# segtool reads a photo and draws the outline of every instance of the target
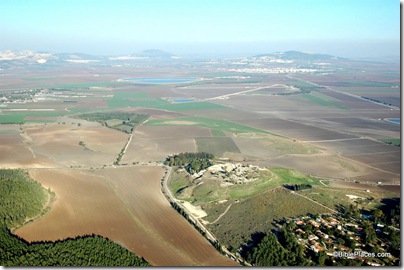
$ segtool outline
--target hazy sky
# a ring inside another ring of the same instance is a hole
[[[348,57],[357,57],[399,55],[400,29],[400,0],[207,0],[98,0],[94,1],[84,0],[2,0],[0,4],[0,50],[20,50],[24,49],[63,52],[82,52],[96,54],[127,54],[146,49],[163,49],[180,55],[209,53],[214,54],[250,54],[290,50],[300,50],[308,52],[328,53]]]

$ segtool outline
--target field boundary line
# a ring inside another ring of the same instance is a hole
[[[213,100],[218,99],[223,99],[229,96],[237,95],[246,93],[261,90],[266,88],[270,88],[270,86],[265,86],[256,88],[253,89],[245,90],[228,94],[218,96],[204,99],[203,101]]]
[[[297,195],[308,200],[321,206],[325,208],[330,210],[331,212],[336,213],[337,211],[326,206],[318,202],[303,195],[295,192],[294,191],[290,191],[292,194]]]

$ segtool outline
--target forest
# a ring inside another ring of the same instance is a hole
[[[36,242],[30,243],[12,234],[11,229],[23,225],[28,219],[39,215],[46,209],[45,204],[52,192],[43,188],[40,184],[30,178],[26,172],[20,169],[14,170],[2,169],[0,172],[0,201],[0,265],[5,266],[149,266],[150,264],[142,258],[140,258],[123,247],[103,237],[95,235],[87,236],[80,236],[73,239],[71,238],[54,242]]]
[[[184,166],[185,169],[191,174],[197,173],[213,165],[214,164],[210,161],[214,158],[214,155],[206,152],[190,153],[186,152],[171,156],[168,156],[164,164],[170,166]]]

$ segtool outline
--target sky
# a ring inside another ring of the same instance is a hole
[[[0,50],[26,50],[68,52],[80,52],[101,55],[124,55],[147,49],[159,49],[168,51],[178,55],[206,54],[217,55],[250,55],[280,51],[295,50],[317,53],[326,53],[344,57],[371,57],[400,55],[400,0],[209,0],[41,0],[2,0],[0,4]]]

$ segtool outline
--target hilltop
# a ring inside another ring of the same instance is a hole
[[[260,58],[267,57],[275,59],[290,60],[328,60],[332,59],[335,60],[339,59],[341,60],[346,58],[343,58],[326,54],[310,53],[306,53],[298,51],[287,51],[285,52],[278,52],[266,54],[255,55],[253,58]]]

